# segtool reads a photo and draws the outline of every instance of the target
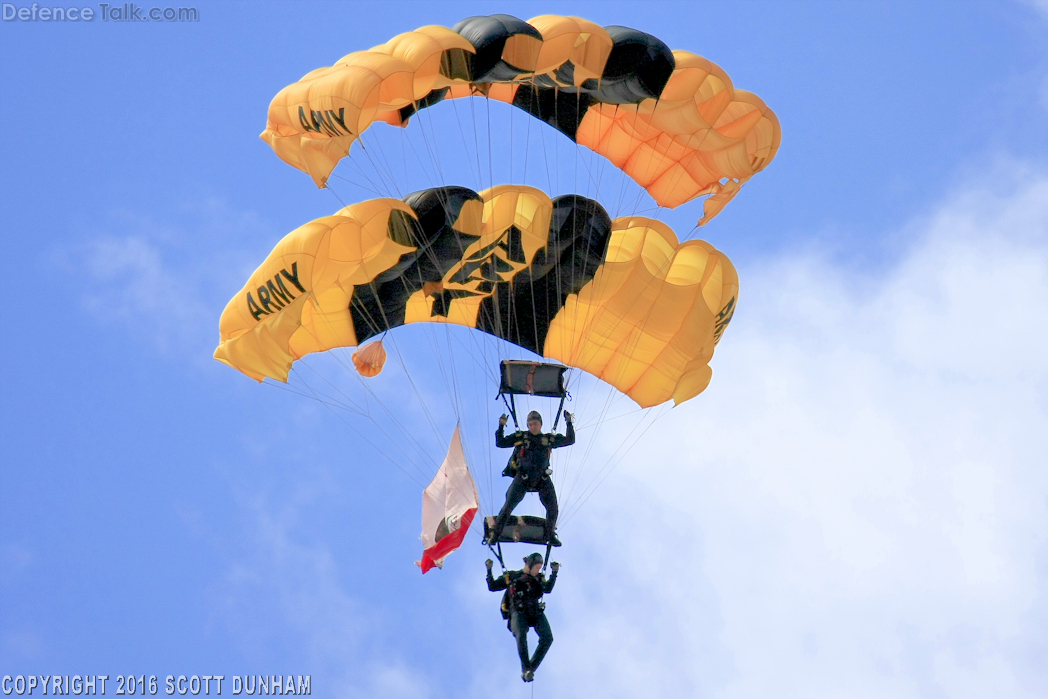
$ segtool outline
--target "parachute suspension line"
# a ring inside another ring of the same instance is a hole
[[[485,106],[487,126],[486,130],[489,173],[490,186],[494,187],[493,163],[493,159],[491,133],[491,124],[490,103],[490,99],[484,99]]]
[[[569,477],[565,479],[566,490],[562,500],[564,511],[568,510],[574,501],[574,495],[590,462],[590,456],[594,451],[595,445],[601,438],[600,427],[609,408],[610,399],[614,389],[609,387],[605,390],[603,402],[596,417],[597,428],[588,440],[582,454],[581,459],[577,459]]]
[[[585,462],[585,457],[580,464],[569,454],[558,454],[555,484],[563,493],[563,487],[572,475],[577,479],[581,469]],[[578,333],[578,327],[580,307],[578,294],[576,288],[577,282],[576,275],[577,271],[575,265],[570,265],[570,289],[576,296],[576,302],[572,311],[571,325],[565,339],[569,343],[574,343]],[[571,256],[573,260],[577,258],[579,240],[573,236],[571,243]],[[562,272],[558,264],[555,270],[558,288],[563,288]],[[563,397],[555,415],[554,432],[559,421],[564,402]],[[561,348],[560,356],[573,354],[574,352],[570,346]],[[571,211],[573,230],[577,212]],[[589,236],[592,231],[588,230],[585,245],[589,248]],[[579,150],[576,143],[575,153],[576,163],[578,162]],[[592,448],[591,443],[586,449]],[[577,181],[577,168],[576,171],[576,183]],[[582,404],[580,396],[580,405]],[[563,472],[563,476],[559,475]]]
[[[567,515],[566,519],[569,520],[585,505],[588,500],[626,457],[629,453],[640,441],[646,433],[655,423],[669,412],[668,410],[663,410],[655,415],[655,416],[633,442],[618,459],[609,466],[601,479],[585,492],[581,500]]]
[[[406,138],[398,138],[401,153],[401,159],[400,163],[402,169],[401,176],[404,181],[407,181],[407,174],[408,170],[407,161],[407,155]]]
[[[453,362],[454,352],[448,353],[452,363],[450,367],[445,366],[442,358],[443,354],[434,345],[435,353],[445,386],[454,397],[453,405],[458,419],[462,418],[462,401],[454,368]],[[419,113],[419,127],[427,148],[430,158],[435,161],[439,161],[439,153],[435,148],[433,144],[437,139],[430,140],[427,130],[426,120]],[[451,345],[450,330],[445,322],[446,343],[450,351]],[[412,144],[413,152],[417,161],[425,167],[416,147]],[[432,262],[439,262],[431,250],[426,250]],[[443,172],[438,163],[436,168],[443,183],[444,177]],[[459,240],[459,250],[461,255],[465,256],[465,250]],[[452,375],[449,380],[448,373],[449,367]],[[445,209],[447,209],[447,202],[445,201]],[[422,282],[421,275],[418,282]],[[465,144],[464,134],[462,140]]]
[[[530,150],[530,128],[532,120],[531,118],[525,118],[526,126],[526,132],[525,147],[523,157],[523,163],[522,184],[527,185],[527,176],[528,154]]]
[[[608,160],[607,158],[598,158],[598,166],[599,170],[596,187],[597,194],[599,195]],[[599,108],[596,110],[597,114],[597,133],[603,133],[602,129],[603,109]],[[599,200],[599,196],[593,197]]]
[[[376,132],[373,142],[378,159],[386,170],[387,176],[392,182],[397,198],[403,198],[410,190],[406,193],[402,188],[408,183],[407,178],[406,156],[403,144],[404,140],[412,140],[409,138],[401,138],[401,161],[403,170],[401,174],[397,173],[393,165],[395,159],[395,153],[388,153],[392,148],[392,144],[383,145],[383,139],[380,138],[380,132]]]
[[[641,408],[636,408],[634,409],[620,414],[605,418],[602,424],[603,424],[641,413],[647,409]],[[585,430],[598,427],[598,424],[596,420],[584,423],[576,426],[576,431]],[[612,400],[612,404],[619,402],[619,398],[617,397]]]
[[[546,144],[546,134],[545,129],[539,129],[539,136],[542,143],[541,149],[543,157],[547,182],[547,192],[552,194],[554,192],[549,163],[548,152],[548,148]],[[529,121],[529,138],[530,136],[530,119]],[[556,139],[554,139],[554,143],[556,146]]]
[[[419,118],[419,131],[422,136],[426,150],[429,155],[432,162],[434,171],[442,186],[448,186],[441,163],[439,149],[439,140],[434,132],[432,143],[426,128],[428,119],[421,117],[422,111],[416,114]],[[431,122],[430,125],[430,132],[435,130]],[[432,122],[433,117],[430,113],[428,121]]]
[[[489,544],[488,547],[496,557],[503,571],[507,570],[506,569],[501,549],[501,542],[496,542],[495,547]]]
[[[619,182],[618,193],[616,199],[616,210],[617,214],[622,212],[622,204],[626,196],[625,192],[628,185],[628,178],[623,170],[619,167]],[[620,109],[620,105],[616,104],[611,118],[613,123],[617,119]],[[630,148],[632,148],[632,130],[631,128],[630,141]]]
[[[342,208],[346,208],[347,206],[344,201],[339,195],[330,185],[326,183],[325,187],[339,202],[342,206]]]
[[[406,136],[403,140],[406,140],[411,147],[411,154],[415,156],[415,161],[422,172],[429,173],[432,168],[431,163],[424,160],[422,158],[418,153],[418,147],[415,143],[415,140]],[[419,131],[423,130],[422,129],[421,117],[419,120]]]
[[[597,440],[591,439],[588,443],[581,462],[573,470],[574,476],[564,501],[568,504],[581,478],[582,473],[592,451],[593,443]],[[612,400],[613,394],[610,385],[603,405],[597,420],[598,431],[612,405],[618,399]],[[602,351],[609,338],[623,321],[621,316],[614,324],[598,347],[592,350],[595,355]],[[627,314],[633,307],[652,283],[657,275],[654,275],[637,295],[626,310]],[[577,356],[572,352],[572,364],[582,364],[584,357]],[[665,264],[672,262],[668,260]]]
[[[630,130],[628,152],[632,153],[638,136],[637,131],[637,119],[639,116],[639,105],[634,105],[634,120]],[[623,185],[620,198],[620,203],[624,203],[625,192],[628,188],[628,180],[634,179],[624,177],[622,181]],[[636,216],[640,196],[634,198],[632,209],[631,207],[629,216]],[[645,191],[642,186],[640,189],[641,193]],[[617,105],[616,112],[619,110]],[[649,155],[649,163],[651,162]]]
[[[394,193],[398,191],[398,185],[395,177],[388,167],[380,162],[382,156],[381,151],[381,139],[377,134],[370,146],[364,143],[364,134],[362,133],[357,137],[365,156],[382,183],[384,192],[383,197],[391,197]]]
[[[576,489],[594,448],[596,442],[597,431],[595,430],[593,437],[587,441],[581,460],[576,461],[572,471],[570,483],[562,501],[566,510],[572,501],[572,496]],[[598,414],[597,418],[598,430],[605,417],[610,406],[611,397],[614,389],[609,386],[606,390],[604,402]]]
[[[426,332],[427,337],[431,344],[447,392],[453,396],[455,410],[460,419],[462,415],[462,396],[453,362],[456,355],[452,347],[452,336],[450,324],[442,322],[444,326],[445,340],[449,350],[448,355],[451,365],[446,366],[443,360],[444,354],[437,345],[435,336]],[[487,466],[489,489],[487,495],[489,500],[489,504],[493,506],[493,484],[491,480],[491,456],[489,450],[484,449],[484,460]],[[469,339],[474,349],[481,350],[475,353],[463,344],[467,356],[474,359],[477,354],[484,355],[483,346],[475,335],[469,334]],[[481,375],[487,374],[488,378],[497,381],[487,361],[480,361]],[[462,245],[461,241],[457,241],[460,256],[465,258],[465,249]],[[439,263],[432,251],[427,250],[427,254],[434,263]],[[485,402],[485,411],[490,421],[490,405]],[[487,393],[485,389],[479,393],[473,391],[479,395],[483,395]],[[477,371],[470,375],[476,377]],[[464,444],[470,444],[468,438]],[[419,281],[421,285],[422,280],[420,275]]]
[[[442,323],[447,351],[446,355],[439,350],[434,342],[434,354],[447,390],[452,397],[452,405],[457,418],[461,422],[464,414],[462,390],[459,384],[459,379],[455,361],[456,354],[452,346],[451,329],[450,324]],[[425,122],[420,120],[421,131],[431,157],[435,157],[439,155],[430,142],[425,130]],[[432,250],[427,249],[426,253],[434,263],[439,262]],[[464,442],[464,451],[473,452],[468,445],[472,442],[467,438]],[[461,257],[465,257],[465,250],[459,240],[459,249]],[[438,166],[437,170],[443,181],[443,172]],[[444,200],[445,212],[448,208],[448,201]],[[420,286],[422,282],[421,274],[419,278]],[[463,433],[467,433],[467,429],[463,428]],[[445,355],[447,359],[447,366],[444,360]]]
[[[648,177],[651,173],[656,164],[654,156],[654,150],[648,152],[647,163],[644,170],[644,177],[642,181],[647,181]],[[633,215],[636,215],[640,201],[640,196],[638,196],[634,204]],[[640,104],[636,105],[635,122],[639,120],[640,112]],[[652,117],[657,109],[660,101],[656,98],[652,113]],[[645,192],[644,188],[640,187],[640,192]],[[632,139],[631,144],[632,147]]]
[[[468,145],[463,128],[458,108],[458,100],[453,99],[448,101],[450,101],[455,112],[455,120],[462,140],[463,148],[463,152],[468,156],[464,159],[469,162],[472,174],[473,160],[469,157],[469,150]],[[480,184],[480,171],[479,150],[476,144],[476,128],[473,129],[474,139],[474,150],[477,151],[477,156],[475,176],[475,181]],[[472,106],[474,99],[470,98],[468,100]]]
[[[632,309],[633,305],[637,302],[637,299],[641,298],[646,290],[654,281],[657,275],[653,275],[652,277],[645,286],[644,290],[638,293],[634,300],[626,310],[627,312]],[[611,394],[610,391],[608,395],[609,400],[606,400],[600,416],[597,423],[602,424],[606,416],[607,410],[610,408],[611,402],[610,400]],[[590,453],[590,447],[594,440],[590,440],[590,444],[588,446],[583,458],[583,466]],[[619,448],[621,449],[626,443],[629,438],[636,429],[636,426],[627,436],[623,441]],[[571,490],[568,495],[568,500],[573,493],[578,481],[577,477],[576,480],[572,485]],[[622,321],[622,318],[620,317],[613,326],[611,330],[614,331]],[[669,258],[663,265],[668,265],[673,261]],[[584,488],[583,494],[589,490],[591,486],[587,486],[585,490]],[[581,475],[581,465],[576,474]],[[603,349],[604,341],[598,349],[598,350]],[[643,330],[643,324],[639,327]],[[637,341],[639,341],[639,335],[638,333]],[[612,332],[609,332],[609,337]],[[607,472],[610,474],[610,471]]]
[[[396,459],[392,458],[388,452],[380,447],[370,440],[366,433],[361,431],[351,423],[346,420],[323,401],[317,400],[330,410],[337,418],[358,435],[381,455],[388,460],[402,472],[406,476],[420,487],[425,488],[424,482],[418,480],[402,466]],[[308,384],[303,383],[308,387]]]
[[[573,181],[572,192],[578,192],[578,182],[579,160],[580,147],[575,140],[574,159],[574,164],[572,169],[573,175]]]
[[[472,130],[474,138],[474,150],[476,158],[478,172],[477,177],[478,189],[483,190],[482,172],[483,168],[480,152],[480,142],[478,136],[478,123],[476,113],[476,100],[472,95],[468,100],[470,110],[472,126]],[[472,84],[470,84],[470,91],[474,91]]]
[[[401,457],[404,462],[410,463],[421,476],[426,477],[426,471],[420,466],[418,461],[409,452],[404,449],[403,445],[397,445],[397,449],[401,452]],[[364,416],[376,425],[379,431],[390,441],[391,437],[389,434],[374,417],[370,413]],[[314,391],[308,382],[299,373],[299,377],[303,384],[309,391]],[[383,453],[392,460],[392,458],[383,449]]]
[[[389,409],[381,399],[351,366],[351,362],[347,363],[339,351],[329,353],[335,360],[341,364],[347,373],[355,377],[361,386],[404,434],[409,442],[415,445],[424,462],[428,462],[432,460],[427,452],[415,438],[414,434],[408,431],[396,416],[394,412]],[[375,335],[389,328],[389,323],[385,316],[384,310],[379,305],[379,309],[383,315],[383,328],[378,328],[369,318],[369,322],[376,331]],[[374,420],[369,411],[369,416],[375,424],[385,435],[389,436],[378,421]],[[378,296],[374,283],[368,283],[374,294]],[[419,467],[420,473],[426,477],[426,472]],[[315,372],[310,365],[305,365]],[[329,324],[329,328],[334,329]]]
[[[386,151],[382,144],[382,140],[377,132],[374,139],[374,149],[379,160],[384,168],[388,176],[393,183],[398,198],[402,198],[403,193],[400,188],[401,178],[396,176],[394,169],[391,164],[391,159],[387,156]]]
[[[384,169],[379,168],[366,145],[363,138],[363,134],[359,134],[358,138],[361,148],[375,172],[381,180],[387,194],[399,191],[395,181],[391,183],[386,181],[387,177]],[[377,141],[376,148],[378,148]]]
[[[398,362],[402,368],[407,379],[412,388],[418,402],[422,408],[426,419],[439,443],[442,438],[440,431],[431,413],[427,404],[417,386],[409,370],[394,336],[391,335],[389,342]]]
[[[325,186],[325,189],[331,189],[331,180],[338,179],[343,181],[352,186],[358,187],[363,190],[371,193],[378,197],[384,197],[387,193],[377,188],[366,175],[361,172],[361,178],[367,180],[373,186],[365,186],[359,182],[351,180],[333,172],[330,176]],[[353,162],[347,157],[346,161]]]
[[[409,442],[413,443],[426,463],[433,462],[423,446],[415,439],[414,434],[407,429],[396,416],[394,412],[388,408],[382,400],[370,387],[344,360],[339,358],[337,351],[332,354],[346,370],[350,374],[354,375],[364,389],[377,403],[404,434]],[[400,362],[419,402],[434,428],[434,432],[438,443],[442,441],[442,437],[436,428],[428,409],[401,355],[399,348],[394,345]],[[368,417],[385,436],[395,443],[397,443],[374,417],[369,413]],[[431,478],[432,474],[421,468],[413,459],[412,463],[422,476],[427,480]],[[384,337],[388,330],[381,333]]]
[[[571,510],[575,502],[573,498],[582,481],[582,475],[590,461],[590,457],[593,452],[593,446],[597,439],[597,433],[604,424],[606,415],[613,401],[614,390],[609,387],[605,394],[604,403],[597,419],[597,430],[595,430],[594,435],[588,442],[581,461],[575,472],[575,477],[572,482],[565,498],[565,511]],[[609,453],[616,454],[631,434],[627,434],[623,442]],[[586,492],[588,486],[582,486],[582,493]]]
[[[403,426],[395,416],[373,392],[353,369],[352,374],[357,376],[363,387],[374,399],[382,410],[386,412],[397,426],[408,437],[408,441],[413,445],[424,462],[428,462],[430,458],[426,451]],[[395,442],[392,437],[374,417],[369,410],[367,416],[386,437]],[[423,477],[427,476],[426,470],[420,467],[416,461],[412,460],[404,449],[405,454]],[[303,365],[338,391],[328,380],[307,363]],[[351,370],[337,354],[331,354],[349,373]],[[404,443],[397,445],[403,450]]]
[[[557,428],[563,407],[566,398],[566,394],[561,396],[558,408],[555,414],[555,419],[553,427],[553,431],[555,432]]]
[[[505,139],[505,142],[508,143],[509,153],[508,161],[509,167],[507,182],[512,183],[514,179],[513,157],[514,153],[514,128],[513,130],[514,113],[516,110],[510,108],[509,115],[509,138]]]
[[[462,391],[459,382],[455,365],[455,353],[452,346],[451,335],[451,329],[448,323],[442,323],[444,331],[445,341],[448,350],[447,355],[451,376],[449,388],[453,398],[453,407],[457,418],[461,422],[463,415]],[[434,136],[432,143],[426,128],[426,120],[420,118],[419,123],[421,132],[426,149],[434,163],[435,170],[443,187],[448,186],[440,161],[438,139]],[[438,363],[443,364],[443,355],[439,352],[436,353]],[[449,201],[445,198],[443,202],[444,210],[447,211]],[[460,241],[459,247],[463,258],[465,253]],[[436,262],[435,255],[430,251],[431,260]],[[469,444],[470,440],[466,439],[464,443]],[[469,451],[469,446],[463,448]],[[463,432],[467,431],[463,427]]]
[[[449,380],[448,373],[449,367],[445,366],[443,356],[427,329],[422,330],[427,336],[434,348],[433,353],[447,392],[452,396],[452,406],[457,419],[461,423],[463,414],[461,397],[457,383],[457,378],[454,373],[454,353],[450,351],[450,330],[445,323],[445,334],[448,339],[448,345],[449,351],[448,355],[452,375]],[[406,372],[420,402],[424,404],[421,394],[410,377],[410,372],[406,371],[406,366],[401,357],[401,361],[405,368]],[[429,256],[431,261],[437,262],[434,252],[427,248],[424,253]],[[384,324],[388,329],[389,323],[384,317]],[[421,271],[419,271],[419,283],[422,283]],[[398,356],[401,354],[398,347]],[[463,443],[469,443],[468,439]]]
[[[359,159],[348,157],[341,161],[347,162],[349,166],[355,170],[362,180],[366,180],[370,187],[365,187],[359,182],[354,181],[333,172],[331,176],[342,180],[352,185],[373,193],[380,197],[384,197],[388,195],[388,188],[375,182],[360,166]],[[361,149],[364,150],[363,142],[361,140]],[[382,173],[376,172],[380,179]],[[326,182],[325,187],[330,187]]]
[[[319,394],[323,398],[296,390],[286,384],[271,380],[270,382],[262,381],[264,385],[279,389],[307,399],[314,400],[319,403],[353,414],[366,418],[368,417],[367,413],[363,412],[359,408],[348,406],[327,395]]]

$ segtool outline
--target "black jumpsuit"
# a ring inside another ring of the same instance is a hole
[[[573,424],[570,419],[566,425],[566,435],[547,433],[536,435],[529,432],[516,431],[507,438],[504,434],[504,426],[500,424],[495,435],[496,446],[502,448],[513,447],[517,450],[505,475],[513,475],[513,481],[507,491],[506,501],[494,524],[493,537],[497,541],[508,518],[527,492],[537,492],[546,512],[546,525],[545,534],[548,542],[554,534],[559,509],[553,482],[546,473],[549,468],[549,458],[551,449],[573,445],[576,439]]]
[[[493,578],[490,567],[487,572],[487,583],[490,591],[510,589],[508,627],[516,638],[521,665],[523,672],[536,670],[553,642],[553,635],[549,624],[544,613],[544,605],[541,599],[543,594],[552,592],[558,572],[553,572],[547,581],[542,574],[532,576],[522,571],[508,571],[498,578]],[[528,629],[535,627],[539,640],[533,657],[529,659],[527,635]]]

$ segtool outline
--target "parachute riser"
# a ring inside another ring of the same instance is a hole
[[[514,397],[513,394],[509,394],[509,401],[506,400],[506,394],[500,393],[499,395],[503,400],[513,420],[515,430],[519,430],[519,425],[516,413]]]
[[[501,542],[496,542],[494,547],[489,544],[488,547],[492,552],[495,556],[499,563],[503,571],[506,569],[503,558],[501,550]]]
[[[555,432],[559,423],[564,404],[567,394],[565,393],[561,398],[558,408],[556,412],[555,419],[553,426],[553,432]]]

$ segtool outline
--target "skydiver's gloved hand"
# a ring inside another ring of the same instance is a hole
[[[574,423],[574,415],[567,410],[564,410],[563,415],[566,421]]]
[[[551,562],[550,566],[552,571],[557,574],[559,571],[560,566],[559,562]]]
[[[499,423],[501,426],[505,426],[507,424],[508,420],[508,415],[504,414],[499,418]]]
[[[485,565],[488,571],[492,570],[493,565],[493,561],[490,559],[485,560]]]

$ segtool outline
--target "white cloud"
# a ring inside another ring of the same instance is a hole
[[[1048,0],[1020,0],[1021,3],[1029,6],[1041,15],[1043,19],[1048,19]]]
[[[740,270],[744,288],[735,320],[713,362],[716,376],[707,394],[665,416],[569,526],[573,546],[559,593],[550,596],[557,639],[546,668],[550,695],[649,696],[776,697],[1044,696],[1048,683],[1044,660],[1048,571],[1048,428],[1048,177],[1028,173],[1007,192],[971,189],[947,202],[931,216],[906,228],[910,251],[880,280],[810,255],[768,261],[760,267]]]
[[[1048,429],[1048,176],[1029,172],[999,187],[967,190],[895,234],[905,252],[890,270],[873,273],[807,252],[740,270],[743,286],[740,309],[714,360],[715,378],[707,394],[666,414],[565,528],[564,574],[548,605],[556,641],[537,679],[543,696],[662,697],[890,697],[1043,696],[1048,688],[1045,656],[1048,474],[1044,467]],[[442,666],[413,666],[433,632],[420,630],[396,646],[379,626],[397,615],[396,603],[351,595],[332,551],[301,532],[296,520],[330,484],[322,478],[299,493],[281,493],[277,507],[254,485],[245,485],[240,508],[249,535],[215,590],[225,601],[223,617],[248,658],[269,656],[277,649],[314,671],[314,684],[335,696],[426,697],[454,685],[463,696],[490,696],[518,684],[512,638],[495,619],[498,598],[482,588],[474,559],[481,555],[471,543],[441,575],[453,575],[469,638],[469,655],[449,647]],[[134,299],[146,298],[146,309],[165,306],[165,267],[150,249],[129,238],[101,247],[94,278],[143,279]],[[588,469],[607,463],[597,444]]]
[[[208,361],[217,337],[217,320],[232,290],[236,290],[251,271],[250,256],[280,237],[252,213],[235,211],[219,200],[205,199],[164,221],[130,212],[115,212],[106,233],[92,236],[87,242],[61,251],[56,257],[59,268],[87,273],[81,300],[86,310],[105,324],[125,328],[133,337],[163,352],[188,356],[192,362]]]
[[[108,323],[127,324],[133,335],[146,338],[163,350],[171,349],[173,345],[197,339],[211,316],[198,291],[188,284],[186,278],[179,278],[165,263],[159,246],[141,236],[107,237],[93,241],[85,252],[84,265],[95,283],[85,294],[84,302],[88,310]]]
[[[241,484],[237,499],[244,532],[234,541],[212,541],[227,550],[230,561],[223,577],[212,586],[222,624],[231,631],[242,655],[249,663],[271,664],[273,658],[279,658],[282,667],[303,668],[312,675],[313,692],[324,696],[357,697],[422,698],[428,695],[419,673],[404,665],[396,656],[383,653],[372,639],[382,637],[381,612],[349,594],[340,579],[339,567],[330,550],[323,544],[302,542],[297,533],[304,515],[315,505],[322,492],[335,487],[323,476],[311,486],[301,486],[276,498],[268,496],[262,488]]]

